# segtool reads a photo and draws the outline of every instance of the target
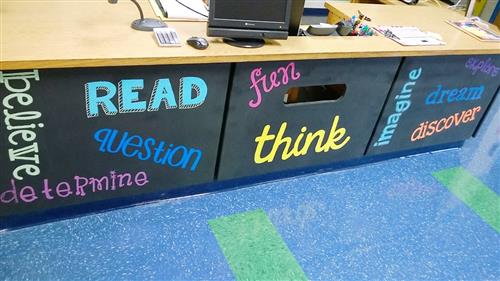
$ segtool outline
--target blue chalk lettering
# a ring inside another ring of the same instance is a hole
[[[94,134],[94,138],[97,142],[101,143],[99,150],[99,151],[103,152],[107,152],[106,151],[105,147],[108,140],[112,131],[116,131],[106,128],[98,130]]]
[[[115,85],[109,82],[105,81],[98,81],[94,82],[90,82],[85,84],[85,89],[86,107],[87,117],[89,118],[98,116],[98,106],[101,106],[106,115],[114,115],[118,113],[117,109],[111,100],[116,94],[116,89]],[[104,91],[107,93],[103,96],[97,97],[97,91]]]
[[[194,108],[199,106],[204,103],[207,95],[207,86],[204,80],[198,77],[184,77],[180,79],[181,86],[179,96],[179,109],[185,109]],[[192,97],[194,91],[196,97]]]
[[[133,157],[139,153],[138,148],[141,148],[143,144],[143,141],[141,137],[136,135],[134,135],[124,141],[123,143],[122,150],[122,154],[127,157]],[[127,150],[128,146],[132,148],[132,152],[129,153]],[[137,142],[134,141],[136,140]]]
[[[119,87],[120,91],[119,96],[119,103],[120,113],[142,112],[146,110],[146,101],[139,101],[139,94],[136,90],[143,89],[144,85],[144,79],[129,79],[127,80],[121,80],[119,83]]]
[[[119,131],[115,129],[104,128],[97,130],[94,134],[94,140],[101,144],[98,151],[110,153],[119,153],[127,158],[137,158],[142,161],[149,160],[159,165],[167,165],[171,167],[180,167],[185,170],[193,157],[194,160],[189,171],[195,171],[202,156],[202,151],[195,148],[187,148],[182,145],[176,146],[170,143],[166,151],[163,149],[167,146],[163,140],[159,142],[152,138],[144,138],[139,135],[130,135],[126,130],[118,136]],[[112,146],[116,142],[115,147]]]
[[[148,111],[158,111],[161,104],[164,101],[166,109],[176,108],[177,106],[172,86],[169,79],[160,79],[156,80],[154,86],[150,100],[149,106],[148,107]]]

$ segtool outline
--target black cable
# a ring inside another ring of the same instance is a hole
[[[208,19],[208,16],[203,14],[199,12],[184,4],[178,0],[175,0],[177,3],[190,10],[191,11],[204,17],[207,17]],[[209,11],[207,8],[207,12]]]

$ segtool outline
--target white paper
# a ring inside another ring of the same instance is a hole
[[[169,19],[196,19],[198,20],[203,19],[207,19],[208,15],[207,7],[202,0],[159,0],[162,7],[167,13]]]

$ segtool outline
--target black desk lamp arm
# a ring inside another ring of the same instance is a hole
[[[140,13],[140,16],[141,20],[144,20],[144,17],[143,12],[139,4],[136,0],[131,0],[137,7]]]

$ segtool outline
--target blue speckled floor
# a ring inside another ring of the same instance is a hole
[[[500,280],[500,234],[496,231],[432,177],[431,172],[461,165],[500,195],[500,99],[497,99],[478,137],[466,142],[464,148],[387,161],[351,169],[272,182],[229,192],[172,200],[42,225],[0,234],[0,279],[12,280],[234,280],[234,276],[207,222],[214,218],[256,209],[263,209],[307,276],[311,280]]]

